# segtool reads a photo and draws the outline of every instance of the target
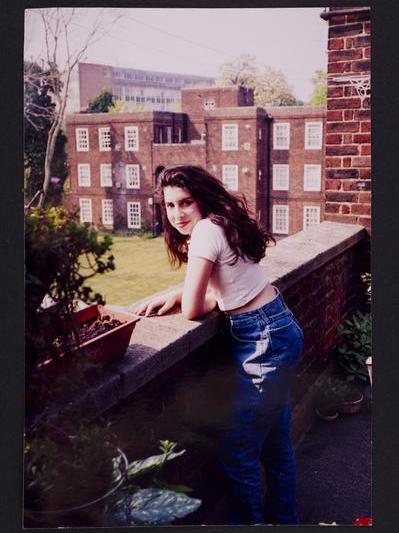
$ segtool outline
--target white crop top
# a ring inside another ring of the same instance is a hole
[[[269,283],[264,270],[259,264],[239,257],[237,262],[233,265],[229,264],[234,260],[235,255],[228,242],[223,228],[215,224],[210,219],[206,218],[196,222],[191,235],[188,252],[188,257],[202,257],[214,262],[210,280],[210,285],[214,292],[219,307],[223,312],[243,306],[254,298]]]

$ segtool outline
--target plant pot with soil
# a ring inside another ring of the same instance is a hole
[[[46,336],[53,348],[49,350],[49,343],[46,344],[46,350],[41,357],[37,366],[44,371],[51,372],[61,371],[69,365],[78,351],[85,355],[89,357],[92,362],[106,364],[113,362],[123,357],[127,349],[131,336],[136,324],[140,317],[132,313],[112,310],[105,306],[94,304],[74,312],[71,321],[67,321],[55,315],[54,311],[46,311],[42,315],[51,313],[54,317],[51,321],[53,327],[46,331]]]
[[[315,412],[318,417],[326,421],[331,421],[336,419],[340,413],[353,414],[359,411],[361,407],[363,399],[363,394],[355,384],[344,380],[338,376],[330,376],[325,382],[316,399],[316,403]]]
[[[98,524],[107,498],[117,491],[123,482],[128,463],[125,454],[115,445],[114,438],[107,425],[90,424],[82,419],[72,428],[60,424],[56,427],[48,427],[34,430],[25,440],[24,465],[24,495],[25,527],[37,527],[41,526],[62,527],[85,524],[90,525]]]

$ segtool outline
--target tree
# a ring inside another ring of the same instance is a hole
[[[282,71],[273,68],[269,66],[265,66],[260,74],[255,63],[255,57],[247,54],[243,54],[232,61],[221,65],[220,74],[216,81],[216,85],[226,86],[239,85],[254,89],[254,97],[255,105],[262,107],[271,105],[276,106],[299,105],[303,105],[303,102],[296,99]]]
[[[41,188],[44,178],[44,165],[48,136],[53,117],[55,104],[52,102],[50,81],[48,77],[48,72],[44,71],[37,63],[24,61],[24,68],[25,81],[24,88],[24,162],[26,174],[26,183],[25,187],[28,198],[32,198],[37,190]],[[65,146],[66,138],[61,129],[56,140],[54,155],[51,167],[51,174],[57,177],[60,181],[59,191],[67,175],[66,166]]]
[[[327,101],[327,73],[321,70],[316,70],[312,78],[313,89],[313,93],[307,105],[315,106],[316,105],[326,105]]]
[[[257,81],[257,68],[255,64],[255,57],[248,54],[243,54],[233,60],[222,65],[220,70],[220,74],[216,81],[216,84],[222,86],[234,86],[239,85],[250,88],[255,88]]]
[[[284,106],[303,105],[303,102],[296,99],[288,82],[284,74],[281,70],[266,66],[257,78],[257,83],[255,89],[255,104],[260,107],[273,106]]]
[[[112,93],[108,90],[104,89],[98,96],[89,102],[88,108],[88,112],[93,113],[106,113],[113,109],[112,108],[114,103],[114,98]]]
[[[96,38],[100,38],[104,32],[101,22],[104,10],[98,10],[96,18],[89,29],[85,32],[82,40],[77,45],[77,38],[71,38],[72,28],[78,15],[77,10],[69,8],[46,8],[42,9],[35,9],[32,16],[39,16],[43,27],[46,58],[43,61],[45,74],[31,70],[23,74],[25,84],[31,85],[44,83],[44,78],[49,86],[49,91],[54,107],[50,115],[46,106],[36,108],[36,114],[50,119],[50,126],[48,132],[44,162],[43,180],[38,205],[42,207],[49,190],[52,164],[56,148],[57,140],[63,123],[70,86],[72,72]],[[109,29],[109,22],[106,29]]]

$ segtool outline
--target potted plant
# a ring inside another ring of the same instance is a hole
[[[25,280],[26,310],[25,318],[26,332],[26,403],[28,409],[43,404],[58,387],[58,381],[54,379],[54,375],[65,371],[71,361],[82,368],[76,368],[75,382],[85,374],[82,367],[86,365],[89,372],[91,362],[111,362],[125,353],[131,334],[138,317],[128,313],[117,313],[100,306],[105,303],[101,293],[92,294],[92,290],[86,283],[93,276],[115,269],[113,256],[109,253],[112,243],[110,235],[100,237],[96,230],[88,224],[81,224],[77,213],[61,207],[29,208],[25,214],[26,259]],[[77,311],[78,302],[96,305]],[[42,303],[45,296],[52,302],[51,306],[43,308]],[[60,389],[73,384],[72,378],[67,385],[65,381],[60,385]],[[88,361],[87,354],[93,359]]]
[[[316,413],[319,418],[328,421],[334,420],[338,417],[339,413],[354,414],[360,410],[363,400],[363,394],[354,384],[349,382],[338,376],[332,376],[327,379],[323,386],[316,399]]]
[[[56,426],[47,421],[29,431],[25,438],[24,457],[24,494],[25,526],[36,527],[40,525],[63,526],[81,525],[80,521],[91,525],[104,505],[105,498],[110,496],[123,482],[123,473],[127,467],[127,459],[123,452],[117,447],[115,437],[111,431],[109,423],[99,423],[91,424],[83,418],[77,416],[73,419],[58,421]],[[119,477],[114,473],[119,472]]]
[[[366,284],[366,291],[367,301],[369,305],[371,304],[372,294],[372,280],[371,273],[365,272],[361,277],[362,281]],[[371,386],[372,384],[372,356],[370,355],[366,360],[366,363]]]
[[[182,518],[198,509],[202,502],[198,499],[190,497],[185,493],[191,492],[192,488],[182,485],[172,485],[161,479],[163,468],[166,463],[184,454],[185,450],[175,452],[176,442],[160,441],[160,448],[161,454],[155,455],[142,460],[137,460],[129,463],[125,473],[126,482],[112,495],[107,506],[107,525],[129,526],[136,525],[166,525],[171,523],[176,519]],[[149,487],[143,489],[138,483],[138,479],[147,477],[150,473]]]
[[[160,447],[162,453],[142,460],[136,460],[129,463],[124,453],[116,446],[115,437],[110,430],[109,424],[91,424],[81,419],[73,429],[74,434],[70,435],[71,428],[47,426],[45,431],[36,432],[27,438],[25,446],[24,476],[25,492],[24,502],[25,516],[25,527],[59,527],[149,524],[160,523],[169,523],[176,518],[181,518],[200,507],[201,501],[190,497],[185,494],[190,488],[182,486],[163,485],[159,480],[159,475],[165,463],[182,455],[186,450],[175,452],[176,443],[161,440]],[[138,485],[136,479],[149,472],[153,473],[152,486],[143,489]]]
[[[368,372],[366,362],[371,355],[371,314],[368,312],[362,312],[358,310],[354,313],[350,319],[346,320],[343,326],[338,330],[342,341],[338,349],[337,362],[345,372],[348,381],[352,381],[356,380],[362,383],[366,383],[368,378]]]

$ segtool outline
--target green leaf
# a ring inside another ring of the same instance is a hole
[[[168,490],[154,489],[141,489],[133,495],[130,500],[129,507],[133,521],[137,524],[168,524],[177,518],[182,518],[198,509],[201,504],[201,500],[192,498],[184,494]]]
[[[179,452],[166,453],[158,455],[151,456],[145,459],[135,461],[129,464],[127,472],[129,478],[143,473],[148,471],[151,469],[157,468],[163,465],[167,461],[173,460],[175,458],[180,456],[186,452],[183,450]]]

